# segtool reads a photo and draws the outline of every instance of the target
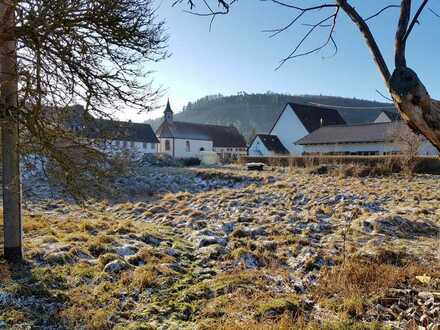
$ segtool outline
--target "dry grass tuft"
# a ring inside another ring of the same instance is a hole
[[[372,260],[361,258],[355,258],[347,261],[331,269],[325,268],[322,272],[318,283],[313,292],[315,299],[324,306],[340,314],[342,318],[360,317],[364,314],[366,310],[392,288],[405,288],[411,285],[413,286],[421,284],[416,282],[416,276],[426,274],[435,278],[440,278],[440,267],[434,268],[414,263],[403,264],[395,261],[395,255],[390,259],[382,259],[382,257]],[[383,261],[390,261],[393,263],[387,263]]]
[[[134,269],[136,270],[132,273],[131,284],[132,286],[141,290],[145,290],[146,288],[153,287],[159,284],[159,278],[161,273],[157,267],[152,265],[147,265]]]

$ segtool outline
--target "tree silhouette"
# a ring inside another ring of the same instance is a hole
[[[79,161],[82,157],[71,153],[73,148],[85,148],[82,156],[98,154],[65,128],[65,120],[72,112],[71,104],[79,102],[85,104],[85,110],[81,115],[85,118],[108,116],[108,112],[122,109],[128,106],[140,110],[148,110],[159,93],[151,85],[148,71],[142,69],[142,64],[148,61],[158,61],[168,55],[165,50],[166,40],[163,30],[164,23],[156,20],[152,0],[0,0],[0,102],[2,125],[2,142],[5,248],[5,255],[8,260],[22,260],[21,237],[21,215],[19,153],[28,148],[33,152],[55,160],[68,180],[74,183],[86,168],[91,172],[93,161],[86,167]],[[19,142],[19,126],[25,139],[25,144]]]

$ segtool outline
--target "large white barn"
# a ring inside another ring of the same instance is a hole
[[[302,155],[304,149],[302,145],[295,144],[295,142],[322,126],[331,125],[345,124],[345,122],[337,110],[301,104],[288,103],[278,117],[268,135],[277,138],[281,144],[283,148],[277,148],[277,150],[287,150],[290,155]],[[254,156],[270,156],[281,153],[270,149],[269,144],[270,139],[262,140],[261,135],[253,140],[249,148],[249,155]]]
[[[365,124],[349,125],[338,125],[322,127],[301,139],[296,142],[297,145],[301,145],[304,149],[304,154],[314,155],[319,154],[343,154],[348,155],[352,154],[359,155],[381,155],[398,153],[402,151],[402,145],[394,140],[393,133],[396,129],[399,129],[398,125],[406,125],[400,121],[384,121]],[[423,140],[418,150],[419,155],[439,155],[437,150],[428,140]]]

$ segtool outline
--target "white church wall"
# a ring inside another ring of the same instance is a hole
[[[198,157],[201,150],[202,151],[213,151],[213,141],[203,140],[181,139],[175,139],[175,158],[181,158]],[[189,150],[187,150],[187,141],[189,144]]]
[[[159,138],[160,143],[159,144],[159,152],[162,153],[172,156],[174,155],[173,151],[174,147],[173,138]],[[168,140],[169,146],[169,150],[166,149],[166,144]]]

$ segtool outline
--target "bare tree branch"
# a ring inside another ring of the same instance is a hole
[[[404,41],[406,42],[414,27],[416,23],[419,23],[418,19],[428,2],[428,0],[424,0],[417,11],[416,14],[413,19],[409,26],[409,27],[404,37]]]
[[[389,5],[385,7],[384,7],[374,14],[364,19],[364,21],[368,21],[379,16],[384,12],[389,9],[394,8],[400,8],[400,5]]]
[[[359,14],[354,7],[349,4],[346,0],[336,0],[341,7],[344,11],[352,20],[358,27],[366,42],[373,56],[373,58],[384,80],[386,85],[388,86],[388,82],[391,76],[389,69],[376,41],[371,31],[363,18]]]
[[[334,54],[336,54],[338,48],[334,40],[333,35],[336,25],[336,21],[339,11],[339,7],[336,7],[335,13],[327,17],[315,24],[312,24],[311,27],[305,35],[300,41],[291,53],[281,61],[279,65],[276,69],[277,70],[286,62],[291,59],[312,54],[317,52],[323,49],[331,43],[334,48]],[[328,35],[327,39],[319,46],[310,50],[297,54],[297,52],[305,41],[309,38],[316,28],[321,27],[323,23],[327,22],[328,20],[332,20],[331,28]]]
[[[429,8],[429,11],[435,15],[436,17],[440,18],[440,14],[439,14],[431,8]]]
[[[407,32],[411,14],[411,0],[402,0],[399,20],[395,40],[395,66],[398,68],[402,67],[406,67],[406,60],[405,56],[406,42],[405,36]]]
[[[378,90],[376,88],[376,92],[382,97],[386,100],[392,102],[394,101],[389,97],[388,97]]]

